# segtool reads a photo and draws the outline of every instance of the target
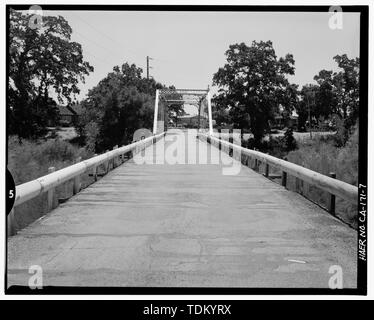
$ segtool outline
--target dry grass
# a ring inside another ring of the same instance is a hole
[[[14,178],[16,185],[29,181],[47,174],[49,167],[54,167],[58,170],[74,163],[74,162],[79,156],[83,160],[92,156],[93,155],[84,148],[79,148],[65,141],[59,139],[43,141],[35,141],[23,140],[21,144],[18,143],[18,139],[15,137],[10,137],[8,143],[8,167]]]
[[[351,136],[345,146],[341,148],[335,147],[332,139],[326,139],[322,138],[318,140],[309,141],[308,143],[300,145],[298,150],[288,153],[287,157],[288,161],[298,164],[317,172],[327,175],[331,172],[336,172],[336,179],[343,181],[356,186],[358,185],[358,129],[356,129]],[[336,200],[336,211],[338,216],[352,226],[357,227],[357,206],[337,197]],[[297,186],[294,178],[290,187],[299,192],[304,193],[304,195],[322,206],[327,207],[329,199],[329,195],[325,192],[317,188],[310,186]]]
[[[19,145],[17,137],[10,137],[8,143],[8,168],[12,175],[17,185],[33,180],[42,176],[48,174],[48,167],[54,167],[58,170],[73,164],[79,156],[83,160],[91,157],[92,153],[83,148],[79,148],[65,141],[59,139],[43,141],[31,141],[25,140]],[[17,230],[21,229],[41,217],[47,212],[46,203],[46,193],[23,204],[15,208],[15,222]],[[62,198],[62,199],[69,198],[72,194],[72,181],[69,181],[56,188],[56,195],[57,199]],[[87,175],[82,175],[82,182],[83,187],[91,183],[92,178]]]

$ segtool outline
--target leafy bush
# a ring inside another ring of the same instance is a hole
[[[156,89],[160,89],[164,86],[152,79],[141,78],[142,70],[135,65],[131,65],[124,63],[121,68],[117,66],[113,68],[113,72],[109,73],[99,84],[89,91],[88,96],[82,103],[83,112],[78,123],[76,123],[77,132],[83,137],[90,150],[100,153],[117,145],[121,146],[130,143],[136,130],[142,128],[152,129],[154,112],[154,102]]]
[[[283,148],[287,151],[291,151],[296,149],[297,148],[297,144],[295,139],[293,135],[293,130],[290,126],[290,128],[287,128],[286,133],[285,131],[284,136],[282,139],[283,144]]]
[[[279,158],[284,158],[288,152],[297,148],[297,143],[294,137],[292,128],[288,128],[285,133],[283,137],[282,136],[278,137],[273,137],[270,135],[268,140],[262,140],[260,144],[256,143],[253,138],[249,138],[248,140],[242,139],[242,146],[249,149],[257,149],[262,152],[267,153]]]
[[[263,143],[262,150],[262,151],[270,154],[278,158],[284,158],[287,153],[287,151],[284,144],[284,137],[278,136],[280,137],[274,137],[270,136],[268,141]]]

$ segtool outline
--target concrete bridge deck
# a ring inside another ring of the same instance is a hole
[[[342,267],[344,279],[344,288],[356,288],[356,232],[301,196],[286,189],[244,166],[238,175],[222,175],[222,164],[187,165],[151,164],[138,165],[132,160],[119,167],[48,214],[8,240],[8,285],[28,285],[28,268],[32,265],[40,265],[43,270],[43,285],[86,286],[232,287],[309,288],[328,288],[329,268],[334,264]]]

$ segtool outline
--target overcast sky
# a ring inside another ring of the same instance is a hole
[[[334,55],[346,53],[350,58],[359,57],[359,13],[343,13],[343,29],[331,30],[328,24],[330,13],[303,13],[233,12],[125,12],[103,11],[45,11],[44,15],[63,15],[73,29],[72,40],[82,44],[84,57],[96,70],[86,79],[86,83],[80,85],[81,91],[79,99],[83,99],[89,89],[93,87],[111,71],[115,65],[120,65],[125,62],[134,63],[146,72],[146,55],[152,56],[150,75],[159,82],[168,85],[174,85],[178,88],[205,88],[212,85],[212,76],[225,62],[224,53],[230,44],[244,42],[249,46],[253,40],[272,41],[278,57],[290,53],[294,55],[296,71],[294,76],[290,77],[291,82],[301,85],[314,82],[313,78],[321,69],[336,70],[336,64],[333,60]]]

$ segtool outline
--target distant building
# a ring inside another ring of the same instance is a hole
[[[84,111],[84,109],[81,104],[77,103],[67,107],[74,113],[73,122],[76,123],[82,115]]]
[[[283,129],[286,127],[292,127],[293,129],[297,129],[298,125],[298,116],[296,115],[292,115],[288,117],[285,117],[281,115],[276,115],[270,125],[272,129]]]
[[[73,105],[64,106],[60,105],[58,107],[57,105],[60,118],[59,124],[63,126],[73,126],[78,122],[79,118],[83,112],[83,107],[79,104],[71,104]]]
[[[283,129],[287,127],[290,127],[294,129],[297,129],[298,125],[298,117],[297,113],[293,111],[291,115],[286,111],[284,109],[281,105],[280,108],[280,112],[278,113],[274,116],[274,120],[270,122],[270,127],[273,129]]]
[[[66,106],[59,105],[58,107],[59,117],[59,124],[63,126],[68,126],[73,125],[75,113]]]
[[[179,117],[178,121],[178,125],[179,124],[186,128],[208,128],[208,119],[202,115],[201,114],[199,119],[199,115],[195,115],[191,116],[189,115],[185,115],[187,116],[183,116]],[[199,122],[200,120],[200,124],[199,126]]]

